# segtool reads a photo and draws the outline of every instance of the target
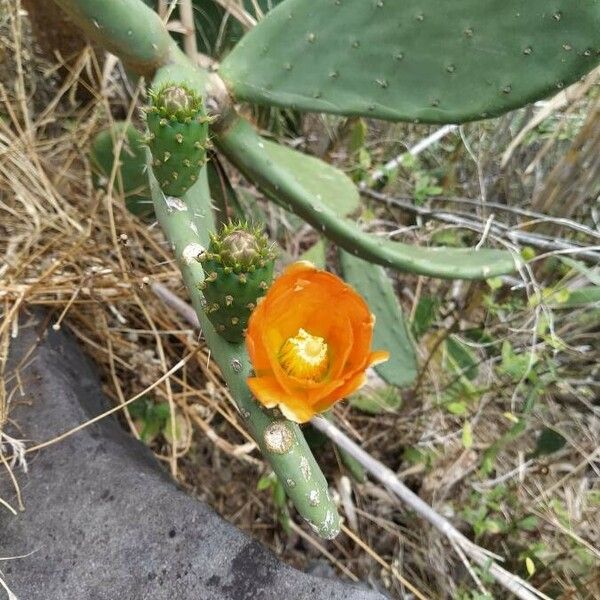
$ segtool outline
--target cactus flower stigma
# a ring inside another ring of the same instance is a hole
[[[248,385],[259,402],[267,408],[278,407],[286,417],[300,423],[308,421],[311,417],[330,408],[333,404],[356,390],[366,381],[366,368],[388,359],[389,355],[387,351],[371,351],[374,319],[362,297],[335,275],[318,269],[308,262],[297,262],[289,267],[273,284],[250,318],[246,340],[247,347],[255,374],[248,379]]]

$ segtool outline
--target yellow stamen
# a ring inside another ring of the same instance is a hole
[[[300,328],[295,336],[288,338],[281,348],[279,355],[279,362],[287,374],[305,380],[319,381],[323,379],[329,365],[328,348],[327,344],[323,338],[315,336]]]

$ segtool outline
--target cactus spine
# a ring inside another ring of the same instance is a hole
[[[209,119],[205,114],[202,99],[195,91],[184,85],[164,84],[156,90],[149,92],[150,106],[145,109],[146,120],[149,133],[148,142],[153,158],[153,170],[163,191],[170,196],[181,197],[197,180],[199,171],[206,161],[206,151],[208,139],[208,125]]]
[[[205,275],[204,281],[200,285],[206,301],[205,312],[219,334],[231,343],[242,343],[250,314],[271,283],[273,272],[275,253],[266,236],[259,228],[252,228],[243,223],[226,225],[219,234],[211,234],[211,240],[208,250],[200,258]]]

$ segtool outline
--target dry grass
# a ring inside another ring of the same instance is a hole
[[[344,470],[328,445],[320,458],[330,482],[348,502],[358,529],[331,542],[316,542],[301,524],[287,536],[278,525],[271,499],[253,485],[266,469],[241,423],[206,348],[182,317],[167,309],[151,290],[152,282],[162,283],[185,298],[178,271],[159,229],[128,214],[115,180],[107,192],[94,190],[86,153],[91,138],[117,114],[136,117],[131,100],[117,76],[100,74],[92,54],[83,55],[65,84],[48,83],[55,67],[34,57],[22,29],[27,21],[9,11],[0,26],[0,48],[6,69],[0,80],[0,281],[0,384],[13,374],[3,373],[9,338],[18,336],[19,314],[43,306],[53,327],[71,330],[100,369],[108,397],[120,404],[162,379],[149,393],[154,400],[168,402],[171,411],[185,420],[187,434],[177,446],[158,436],[152,446],[156,455],[189,490],[213,506],[225,518],[255,536],[289,562],[303,569],[329,560],[344,576],[365,580],[388,591],[394,597],[404,597],[403,577],[414,584],[426,598],[457,597],[460,589],[489,589],[484,573],[469,578],[469,565],[433,530],[412,519],[384,489],[370,483],[353,484],[350,496],[339,486]],[[552,358],[547,339],[534,333],[544,310],[521,307],[513,314],[489,317],[481,303],[484,284],[451,284],[406,277],[399,287],[408,314],[424,294],[443,298],[442,315],[418,346],[424,368],[417,389],[407,395],[400,411],[372,417],[342,405],[338,411],[339,422],[364,448],[393,469],[439,511],[454,516],[470,536],[473,530],[457,515],[466,505],[475,508],[500,481],[508,487],[493,512],[510,523],[534,514],[539,522],[532,532],[516,529],[507,534],[483,533],[478,542],[508,558],[507,567],[524,574],[524,559],[537,541],[544,546],[537,557],[533,582],[550,596],[600,598],[600,580],[593,568],[599,565],[600,423],[595,397],[577,381],[597,379],[598,331],[577,325],[576,311],[553,312],[553,328],[566,345],[560,349],[561,372],[573,374],[558,385],[554,382],[539,391],[539,399],[522,437],[499,452],[493,476],[481,476],[479,468],[484,453],[512,424],[506,414],[522,405],[528,386],[507,383],[495,369],[502,339],[510,339],[514,347]],[[477,386],[485,389],[469,416],[474,441],[467,449],[461,441],[465,419],[448,413],[440,402],[453,379],[444,367],[445,356],[433,348],[448,332],[484,324],[495,342],[489,347],[473,345],[481,362]],[[566,447],[550,457],[529,461],[524,459],[542,425],[551,425],[567,439]],[[91,102],[75,102],[82,70],[96,74],[101,83]],[[294,257],[313,234],[305,228],[288,236],[287,250]],[[0,387],[0,432],[10,419],[10,403],[20,401]],[[124,409],[122,424],[139,437],[139,427]],[[417,448],[428,460],[411,462],[404,450]],[[397,214],[384,213],[379,225],[402,222]],[[185,356],[189,359],[167,379],[163,376]],[[414,236],[422,239],[441,230],[421,229]],[[532,272],[527,275],[542,284],[547,272]],[[490,137],[473,127],[466,134]],[[3,456],[14,453],[5,445]]]

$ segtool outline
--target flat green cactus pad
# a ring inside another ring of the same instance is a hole
[[[371,264],[344,251],[339,251],[339,257],[344,279],[356,289],[365,299],[376,318],[372,348],[387,350],[391,354],[388,361],[375,366],[375,370],[387,383],[401,387],[409,386],[417,377],[417,364],[415,351],[404,316],[391,280],[383,267]]]
[[[509,252],[493,249],[450,248],[438,247],[419,247],[391,240],[387,238],[366,233],[352,220],[341,217],[282,164],[272,161],[264,150],[264,141],[245,120],[238,119],[225,130],[220,131],[215,139],[216,143],[229,160],[251,181],[257,185],[276,202],[297,214],[344,249],[362,258],[381,265],[403,271],[444,278],[483,279],[506,274],[516,270],[516,260]]]
[[[300,186],[301,185],[334,212],[340,216],[348,216],[359,207],[360,201],[358,190],[350,178],[338,169],[315,157],[307,155],[283,145],[263,139],[261,143],[266,157],[269,162],[288,171]]]
[[[114,147],[117,140],[123,135],[123,142],[119,158],[119,168],[116,175],[114,185],[116,190],[123,194],[128,209],[134,214],[144,217],[153,215],[153,206],[148,185],[146,172],[145,144],[143,136],[134,126],[125,122],[116,122],[113,126],[99,132],[93,140],[90,149],[90,159],[93,170],[95,187],[104,187],[105,183],[109,181],[114,164]]]
[[[496,116],[546,96],[575,81],[593,68],[600,60],[600,0],[285,0],[242,39],[221,65],[220,72],[237,99],[310,111],[369,116],[388,120],[456,123]]]

